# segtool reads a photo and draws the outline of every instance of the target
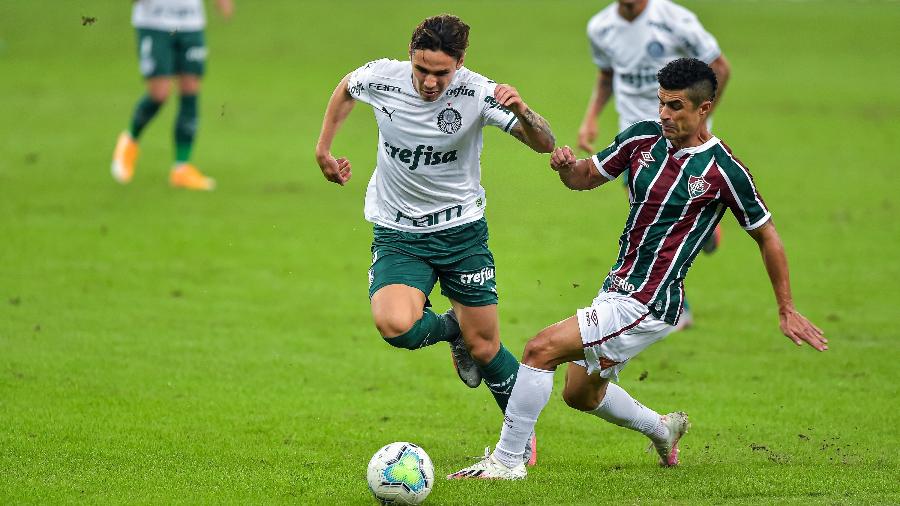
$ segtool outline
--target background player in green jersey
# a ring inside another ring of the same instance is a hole
[[[133,0],[132,23],[136,30],[140,69],[146,84],[146,94],[138,102],[133,112],[129,129],[119,135],[114,151],[111,169],[114,179],[123,184],[129,183],[133,177],[139,152],[138,139],[144,129],[155,116],[169,96],[172,88],[172,78],[177,76],[179,91],[179,107],[174,130],[175,156],[169,179],[171,186],[195,190],[213,190],[215,181],[201,173],[190,161],[198,120],[198,96],[204,71],[207,51],[204,38],[205,18],[203,0]],[[230,18],[234,9],[232,0],[215,0],[222,17]]]
[[[729,148],[708,132],[706,122],[716,94],[716,76],[707,64],[697,59],[679,58],[659,71],[659,122],[639,122],[619,134],[608,148],[591,158],[578,160],[569,146],[553,150],[551,165],[567,188],[579,190],[595,189],[628,170],[631,210],[622,236],[619,257],[591,306],[578,310],[575,315],[544,329],[527,343],[518,376],[505,415],[500,439],[493,453],[474,465],[447,477],[453,479],[477,478],[524,479],[528,473],[520,461],[526,441],[551,394],[556,366],[570,361],[563,396],[568,406],[646,435],[656,449],[662,466],[678,465],[678,442],[690,426],[686,413],[674,412],[662,416],[633,399],[627,392],[612,382],[633,356],[674,330],[683,297],[683,280],[693,259],[727,207],[758,244],[778,303],[781,332],[799,346],[806,343],[820,352],[828,349],[824,333],[796,310],[792,299],[786,255],[769,213],[747,169],[733,156]]]
[[[351,179],[351,162],[330,153],[333,138],[358,99],[372,106],[379,129],[378,161],[366,192],[365,217],[374,224],[369,290],[373,320],[382,337],[392,346],[413,350],[443,341],[450,342],[459,375],[469,387],[477,387],[483,379],[503,411],[519,368],[515,357],[500,343],[494,258],[487,245],[488,233],[484,213],[486,202],[481,176],[482,129],[486,126],[500,127],[537,152],[550,152],[555,140],[546,121],[528,107],[514,87],[489,80],[463,66],[470,27],[453,15],[442,15],[426,19],[414,31],[409,48],[409,60],[380,59],[368,63],[344,77],[329,100],[316,150],[316,158],[326,180],[343,185]],[[438,279],[453,308],[442,316],[431,311],[428,296]],[[525,460],[534,463],[534,445]]]

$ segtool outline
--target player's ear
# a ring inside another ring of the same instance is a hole
[[[456,70],[458,70],[463,66],[464,60],[465,55],[463,53],[457,61],[456,66]]]
[[[699,107],[701,115],[706,116],[708,116],[710,113],[713,105],[711,100],[707,100],[703,102],[702,102]]]

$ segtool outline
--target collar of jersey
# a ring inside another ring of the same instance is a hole
[[[699,146],[695,146],[683,148],[674,153],[673,157],[677,159],[683,158],[687,156],[703,152],[711,148],[719,142],[719,140],[716,136],[712,136],[709,140]],[[672,150],[673,146],[670,141],[666,139],[667,148]]]

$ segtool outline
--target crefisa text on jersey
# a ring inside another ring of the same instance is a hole
[[[474,97],[476,92],[472,89],[469,89],[464,85],[459,86],[459,87],[451,89],[446,92],[446,97],[454,97],[463,96]]]
[[[385,152],[393,159],[397,159],[404,164],[410,164],[407,169],[414,170],[419,167],[419,163],[424,154],[424,165],[436,165],[449,163],[457,160],[457,150],[452,150],[444,152],[435,151],[433,146],[418,145],[414,150],[393,146],[384,141]]]

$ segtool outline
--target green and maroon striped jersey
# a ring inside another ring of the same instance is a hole
[[[602,290],[624,293],[646,305],[654,316],[674,325],[680,317],[684,298],[684,279],[694,259],[728,207],[745,230],[752,230],[766,223],[771,215],[757,190],[750,172],[732,153],[729,147],[715,137],[699,146],[677,150],[663,137],[660,122],[644,121],[634,124],[619,134],[610,146],[592,157],[593,163],[603,176],[611,180],[627,170],[630,211],[619,241],[619,254],[603,285]]]

